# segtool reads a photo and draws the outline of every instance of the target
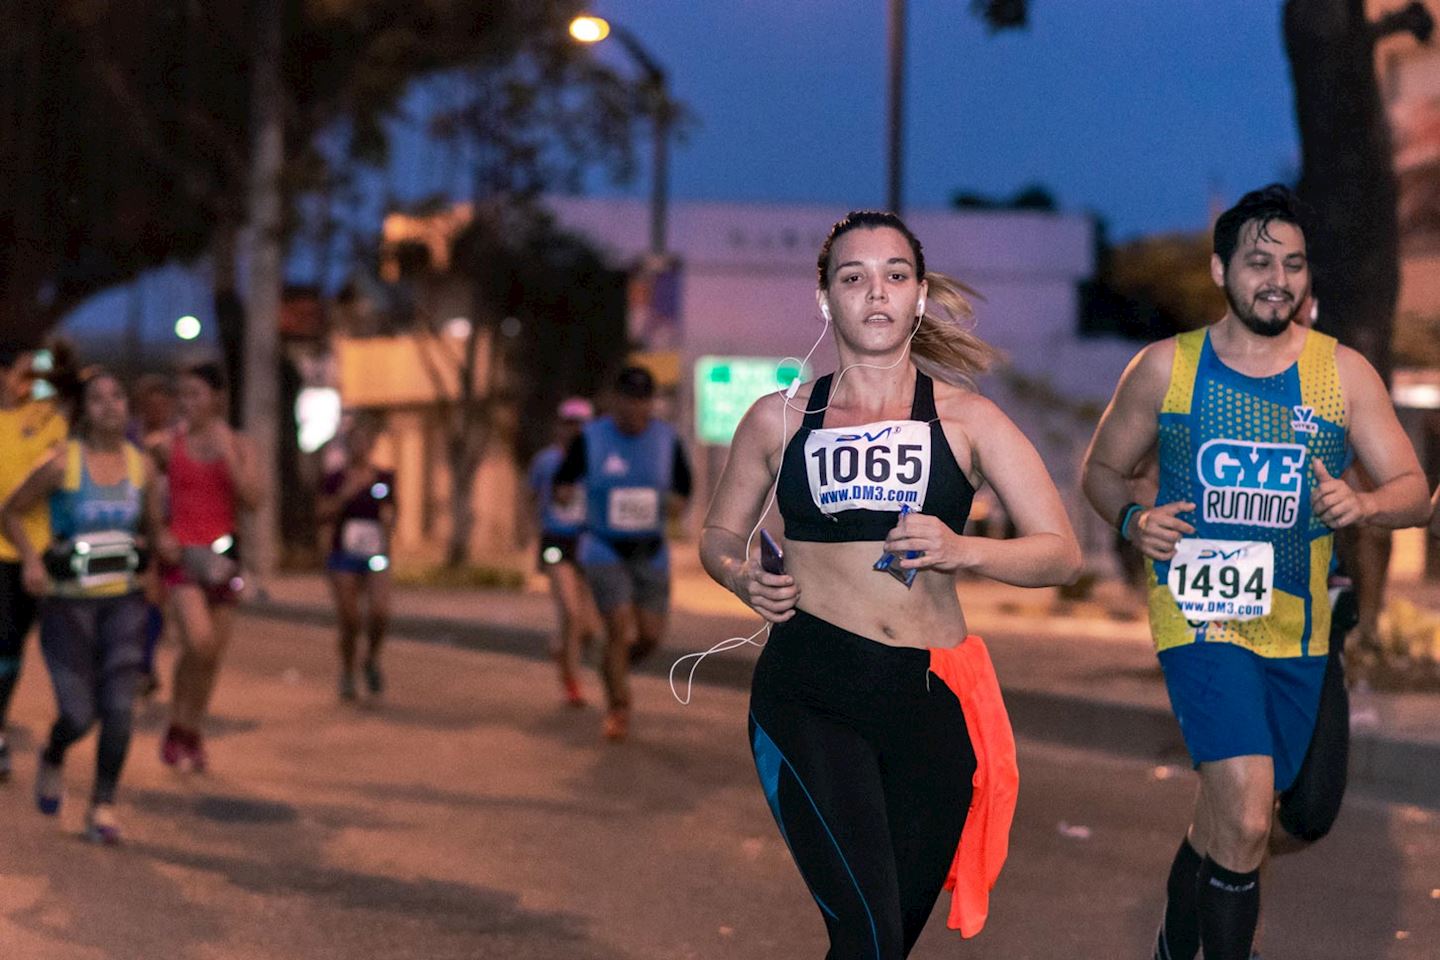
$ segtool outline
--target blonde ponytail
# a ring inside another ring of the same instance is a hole
[[[924,277],[928,286],[925,311],[911,344],[911,353],[916,366],[927,375],[954,385],[974,389],[974,376],[986,371],[1004,358],[1000,351],[986,343],[973,332],[974,312],[970,298],[981,298],[976,291],[958,280],[936,272],[927,272]]]

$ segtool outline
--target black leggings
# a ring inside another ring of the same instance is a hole
[[[1280,796],[1277,819],[1282,829],[1297,839],[1312,843],[1327,835],[1338,816],[1347,785],[1349,734],[1349,703],[1344,674],[1344,645],[1347,634],[1359,622],[1357,600],[1354,591],[1341,592],[1333,609],[1329,651],[1312,739],[1295,781]]]
[[[91,800],[96,803],[112,803],[131,738],[133,706],[143,658],[146,605],[141,593],[117,597],[86,599],[48,598],[41,607],[41,646],[51,677],[60,711],[43,754],[46,763],[60,766],[69,747],[100,722],[96,777]]]
[[[821,911],[830,936],[829,960],[888,960],[908,956],[934,906],[956,852],[970,802],[976,761],[959,700],[943,682],[928,673],[930,655],[925,650],[890,647],[856,635],[799,611],[793,619],[774,628],[754,670],[749,730],[760,781],[782,834]]]
[[[23,587],[20,563],[0,561],[0,734],[3,734],[13,693],[19,678],[26,637],[36,615],[37,602]]]

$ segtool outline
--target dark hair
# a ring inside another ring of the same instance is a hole
[[[822,290],[828,287],[832,249],[838,238],[855,229],[891,228],[901,233],[908,243],[915,259],[916,279],[926,281],[928,289],[923,317],[911,341],[911,353],[916,366],[928,375],[956,385],[973,387],[973,376],[985,371],[1001,359],[1001,354],[974,334],[974,313],[970,298],[979,298],[977,292],[964,283],[938,272],[927,273],[922,244],[898,215],[884,211],[852,211],[833,225],[820,251],[817,262],[818,284]]]
[[[205,362],[188,367],[182,371],[182,375],[196,378],[207,384],[212,390],[223,393],[227,387],[227,379],[223,369],[219,363],[213,362]]]
[[[830,277],[830,261],[834,244],[842,236],[852,230],[866,228],[872,229],[886,227],[894,229],[904,235],[914,255],[918,281],[926,278],[925,260],[921,243],[899,216],[887,211],[852,211],[833,225],[820,250],[817,262],[818,285],[822,289],[827,288]]]
[[[1221,214],[1214,225],[1213,244],[1214,252],[1227,269],[1231,258],[1239,244],[1242,230],[1247,222],[1258,221],[1259,237],[1267,237],[1267,229],[1270,223],[1277,221],[1291,224],[1308,237],[1313,215],[1308,205],[1290,188],[1278,183],[1274,183],[1244,195],[1235,205]]]
[[[66,385],[69,392],[61,391],[59,395],[71,411],[70,420],[72,434],[84,439],[88,434],[89,425],[85,415],[85,403],[91,386],[103,380],[113,380],[121,389],[122,395],[126,392],[119,376],[107,368],[97,365],[90,365],[78,372]]]
[[[654,378],[650,371],[644,367],[632,365],[623,368],[615,380],[615,387],[618,393],[624,396],[639,399],[648,399],[654,396],[656,391],[656,386]]]

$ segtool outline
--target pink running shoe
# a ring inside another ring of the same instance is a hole
[[[187,740],[185,733],[182,729],[172,724],[167,729],[161,745],[160,758],[165,765],[173,768],[178,767],[186,752]]]

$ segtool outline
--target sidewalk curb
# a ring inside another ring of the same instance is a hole
[[[1007,681],[1004,692],[1011,723],[1018,737],[1153,761],[1158,766],[1188,767],[1189,763],[1177,723],[1168,709],[1067,695]],[[1388,801],[1440,809],[1440,746],[1390,738],[1371,732],[1353,731],[1350,746],[1350,791]],[[490,625],[448,617],[399,615],[391,617],[391,632],[406,639],[539,660],[548,660],[549,629]],[[240,607],[242,614],[265,619],[315,626],[334,626],[332,610],[301,603],[258,601]],[[748,658],[717,656],[706,661],[699,685],[747,689],[753,662]],[[635,672],[652,676],[667,676],[673,659],[661,655],[636,666]],[[683,683],[684,672],[677,672],[677,682]]]

